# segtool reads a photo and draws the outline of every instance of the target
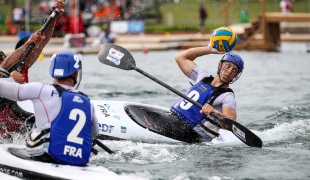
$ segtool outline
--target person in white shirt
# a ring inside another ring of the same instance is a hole
[[[32,159],[41,161],[57,163],[69,165],[82,166],[86,165],[89,161],[92,151],[92,140],[99,134],[98,122],[93,105],[86,95],[76,90],[74,86],[78,87],[81,80],[82,67],[82,63],[78,55],[70,51],[63,50],[53,55],[51,61],[49,69],[49,73],[53,78],[53,84],[49,85],[38,82],[33,82],[25,84],[21,84],[10,81],[4,78],[0,78],[0,96],[16,101],[31,100],[33,104],[35,117],[35,123],[27,141],[27,150]]]
[[[291,0],[281,0],[280,4],[279,5],[282,11],[282,13],[291,13],[292,9],[292,5],[290,1]]]

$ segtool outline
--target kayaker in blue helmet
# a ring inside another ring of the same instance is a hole
[[[187,124],[201,136],[201,141],[210,141],[214,138],[220,136],[218,132],[220,128],[223,128],[215,118],[209,114],[213,112],[224,118],[229,118],[235,120],[237,116],[236,109],[236,103],[233,90],[229,88],[229,84],[235,82],[242,74],[244,67],[244,63],[241,57],[236,52],[231,52],[223,53],[214,48],[209,44],[209,46],[192,48],[185,50],[175,55],[175,59],[179,67],[184,74],[195,82],[195,84],[187,90],[186,95],[204,106],[201,109],[190,103],[181,97],[172,105],[171,110],[180,119]],[[211,54],[224,54],[218,64],[217,74],[213,77],[210,72],[199,68],[194,61],[197,57],[205,56]]]
[[[0,96],[17,101],[31,100],[33,104],[35,118],[35,122],[27,141],[27,150],[29,155],[35,160],[64,164],[69,165],[82,166],[86,165],[89,161],[92,150],[92,139],[96,137],[99,133],[97,116],[96,118],[95,113],[94,106],[86,95],[78,91],[74,86],[81,80],[80,75],[82,68],[82,63],[78,55],[70,51],[63,50],[53,55],[51,61],[49,69],[49,73],[53,78],[53,84],[49,85],[38,82],[33,82],[22,84],[6,81],[0,77]]]

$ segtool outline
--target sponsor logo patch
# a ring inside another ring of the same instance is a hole
[[[206,87],[205,87],[202,85],[201,84],[198,88],[199,91],[202,92],[206,91],[207,90]]]
[[[125,55],[121,52],[116,50],[117,49],[111,48],[109,51],[109,53],[107,57],[105,58],[108,60],[109,60],[117,65],[119,65],[121,60],[121,58]]]
[[[123,126],[121,126],[121,133],[126,133],[127,131],[127,127]]]
[[[83,103],[83,100],[78,96],[74,96],[73,100],[71,101],[79,103]]]
[[[54,69],[54,76],[63,76],[64,72],[64,69]]]
[[[246,142],[245,133],[239,129],[234,125],[233,124],[232,129],[233,134],[234,134],[245,142]]]

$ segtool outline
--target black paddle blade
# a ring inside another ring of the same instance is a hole
[[[98,57],[101,63],[111,66],[126,70],[132,70],[135,65],[135,61],[130,52],[125,49],[124,48],[113,44],[107,43],[101,48],[101,49],[98,54]]]
[[[255,134],[253,132],[237,122],[227,118],[223,118],[219,120],[221,121],[228,127],[224,127],[228,130],[229,130],[238,138],[243,142],[249,146],[262,148],[262,140]]]

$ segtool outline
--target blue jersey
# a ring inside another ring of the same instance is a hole
[[[211,77],[207,77],[203,79],[199,82],[194,85],[189,89],[187,90],[186,95],[188,97],[202,105],[208,103],[212,105],[212,104],[217,97],[221,94],[227,92],[234,92],[229,88],[223,88],[210,86],[213,79],[212,75]],[[196,106],[184,99],[184,98],[180,97],[177,101],[175,101],[170,110],[174,113],[178,115],[179,118],[191,127],[193,128],[199,124],[202,120],[206,119],[206,115],[202,113],[200,113],[200,108]]]
[[[65,91],[61,92],[62,102],[62,107],[57,117],[51,122],[50,137],[50,143],[48,151],[48,154],[61,163],[65,164],[72,165],[82,166],[88,164],[91,153],[92,145],[92,129],[91,110],[91,106],[89,98],[82,94]]]
[[[178,115],[178,117],[191,127],[193,128],[194,127],[198,124],[204,119],[207,118],[205,114],[200,113],[200,108],[196,106],[184,99],[184,98],[181,97],[172,105],[171,110],[172,112]],[[200,81],[193,86],[186,92],[186,96],[197,102],[202,105],[208,102],[208,100],[212,97],[213,93],[213,90],[211,86]]]

